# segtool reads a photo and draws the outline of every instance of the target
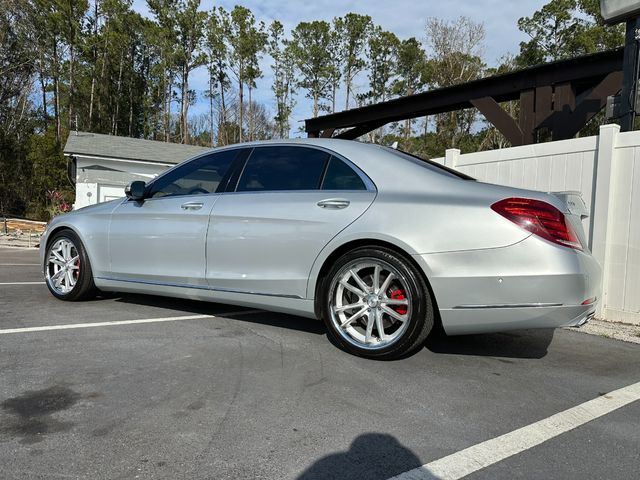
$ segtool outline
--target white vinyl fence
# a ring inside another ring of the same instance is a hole
[[[481,181],[548,192],[580,191],[591,214],[584,225],[592,252],[604,269],[602,291],[600,298],[598,316],[607,320],[640,324],[640,131],[620,133],[618,125],[604,125],[597,136],[465,154],[456,149],[447,150],[445,156],[433,160],[470,175]]]

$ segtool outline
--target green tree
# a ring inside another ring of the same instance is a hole
[[[26,157],[27,150],[25,144],[37,125],[37,115],[30,101],[31,83],[35,70],[35,64],[32,60],[32,47],[37,40],[37,32],[32,22],[37,12],[31,5],[24,6],[20,0],[0,0],[0,211],[24,215],[26,204],[30,194],[29,183],[31,177],[30,170]]]
[[[371,16],[352,13],[348,13],[343,17],[334,18],[334,28],[338,35],[340,51],[344,52],[343,73],[345,88],[345,109],[349,109],[349,105],[354,77],[366,67],[366,62],[362,57],[366,46],[368,37],[373,27]]]
[[[598,0],[552,0],[530,17],[523,17],[518,20],[518,28],[530,37],[530,40],[520,43],[520,53],[516,60],[520,67],[530,66],[550,61],[558,60],[615,48],[622,45],[624,41],[623,25],[607,26],[602,19]]]
[[[264,48],[266,41],[263,22],[257,23],[254,14],[248,9],[241,6],[235,6],[227,19],[228,25],[226,29],[231,50],[230,63],[231,70],[237,81],[239,95],[238,110],[240,141],[243,141],[244,113],[245,106],[244,97],[244,85],[248,84],[250,93],[255,86],[255,80],[262,75],[258,67],[259,54]]]
[[[406,96],[414,94],[425,84],[428,73],[426,55],[419,41],[413,37],[402,41],[399,45],[397,51],[397,69],[398,77],[393,84],[392,88],[393,94]],[[404,134],[405,144],[411,133],[411,119],[406,119],[404,129]]]
[[[162,91],[163,127],[165,141],[169,141],[171,137],[171,104],[173,100],[173,85],[176,74],[176,47],[177,40],[175,22],[175,15],[177,0],[147,0],[149,8],[154,17],[156,22],[151,32],[151,38],[158,51],[159,61],[155,69],[156,73],[160,78]]]
[[[83,49],[83,45],[85,37],[81,34],[86,13],[88,9],[88,0],[54,0],[56,6],[58,23],[61,31],[63,41],[67,48],[67,105],[68,127],[70,129],[77,126],[77,121],[76,104],[77,100],[76,83],[76,73],[79,53]]]
[[[333,68],[331,64],[331,53],[332,37],[330,24],[324,21],[300,22],[291,33],[291,40],[286,43],[292,55],[300,77],[296,84],[300,88],[306,90],[306,96],[313,100],[313,117],[317,117],[321,106],[321,101],[328,98],[329,90],[333,76]]]
[[[48,131],[43,135],[33,135],[29,138],[27,161],[32,169],[30,189],[32,193],[29,200],[28,209],[29,216],[48,220],[49,215],[46,209],[48,202],[47,193],[55,191],[60,192],[64,199],[72,203],[73,195],[72,185],[68,178],[67,163],[53,132]]]
[[[392,92],[391,87],[396,74],[398,49],[400,45],[400,41],[394,33],[385,31],[379,26],[375,26],[368,38],[366,53],[368,60],[368,68],[369,90],[365,93],[357,96],[360,103],[376,103],[385,101]],[[382,127],[369,134],[369,140],[373,142],[377,142],[378,138],[384,135],[384,128]]]
[[[229,49],[226,42],[228,35],[226,28],[228,24],[226,20],[228,14],[221,6],[211,11],[206,25],[205,44],[205,49],[208,59],[209,85],[210,118],[211,140],[211,145],[215,145],[214,122],[214,104],[217,95],[220,100],[219,116],[217,124],[218,136],[218,143],[229,144],[229,139],[226,134],[228,129],[222,127],[227,124],[227,109],[225,93],[230,86],[230,80],[227,72],[229,61]]]
[[[386,100],[391,93],[391,84],[396,74],[398,50],[400,46],[400,42],[396,35],[391,32],[385,31],[379,26],[375,26],[368,40],[367,47],[367,56],[369,60],[369,91],[365,94],[365,98],[372,103],[377,103]]]
[[[204,28],[207,17],[206,12],[199,11],[200,0],[187,0],[178,3],[175,13],[175,18],[177,45],[175,58],[180,77],[181,101],[180,127],[182,143],[188,143],[189,139],[188,116],[188,110],[192,100],[189,88],[189,76],[194,69],[205,64],[207,59],[205,54],[201,50],[204,33]]]
[[[289,136],[290,126],[289,119],[295,103],[293,98],[294,92],[293,86],[294,82],[294,63],[291,48],[286,47],[284,41],[284,26],[277,20],[271,24],[269,29],[270,35],[268,45],[268,52],[273,60],[272,66],[273,78],[272,90],[274,94],[276,103],[276,114],[274,118],[276,123],[277,135],[281,138],[286,138]]]
[[[265,24],[259,21],[256,26],[250,29],[249,42],[249,63],[248,63],[245,76],[248,89],[248,129],[250,141],[256,139],[256,122],[260,117],[260,113],[255,110],[256,105],[252,98],[252,93],[257,86],[255,81],[263,76],[263,74],[259,66],[259,61],[261,58],[261,53],[267,48],[268,35],[265,29]]]
[[[331,105],[328,112],[332,113],[336,111],[336,103],[337,93],[341,82],[344,59],[344,54],[342,50],[341,39],[338,31],[335,28],[330,31],[329,56],[329,65],[331,70],[330,74],[331,78],[330,85],[330,93]]]

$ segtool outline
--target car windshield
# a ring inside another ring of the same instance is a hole
[[[445,166],[431,160],[424,159],[418,156],[400,150],[385,146],[381,146],[381,148],[409,161],[424,167],[437,173],[456,177],[465,180],[472,181],[476,181],[476,179],[461,172]]]

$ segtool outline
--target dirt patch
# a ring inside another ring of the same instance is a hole
[[[21,437],[21,443],[30,444],[40,442],[49,434],[67,431],[73,427],[74,423],[60,421],[54,418],[53,414],[67,409],[74,405],[81,398],[80,394],[64,386],[55,386],[36,391],[28,391],[19,396],[5,400],[0,405],[7,414],[7,418],[2,420],[0,428],[0,434],[12,437]]]

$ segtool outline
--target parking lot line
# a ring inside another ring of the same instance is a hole
[[[45,282],[43,281],[33,281],[31,282],[8,282],[0,283],[0,286],[5,285],[3,286],[12,285],[36,285],[45,284]]]
[[[9,263],[5,264],[0,264],[0,266],[39,266],[39,264],[35,263]]]
[[[396,476],[388,480],[456,480],[536,446],[640,399],[640,382],[638,382],[601,396],[529,425],[470,447]]]
[[[242,310],[244,311],[225,312],[221,315],[193,315],[155,318],[115,321],[73,324],[52,325],[46,326],[5,329],[0,329],[0,335],[7,334],[25,333],[46,331],[101,327],[121,325],[140,324],[150,323],[171,322],[190,320],[210,319],[223,317],[225,315],[232,315],[237,316],[260,312],[259,310]]]

